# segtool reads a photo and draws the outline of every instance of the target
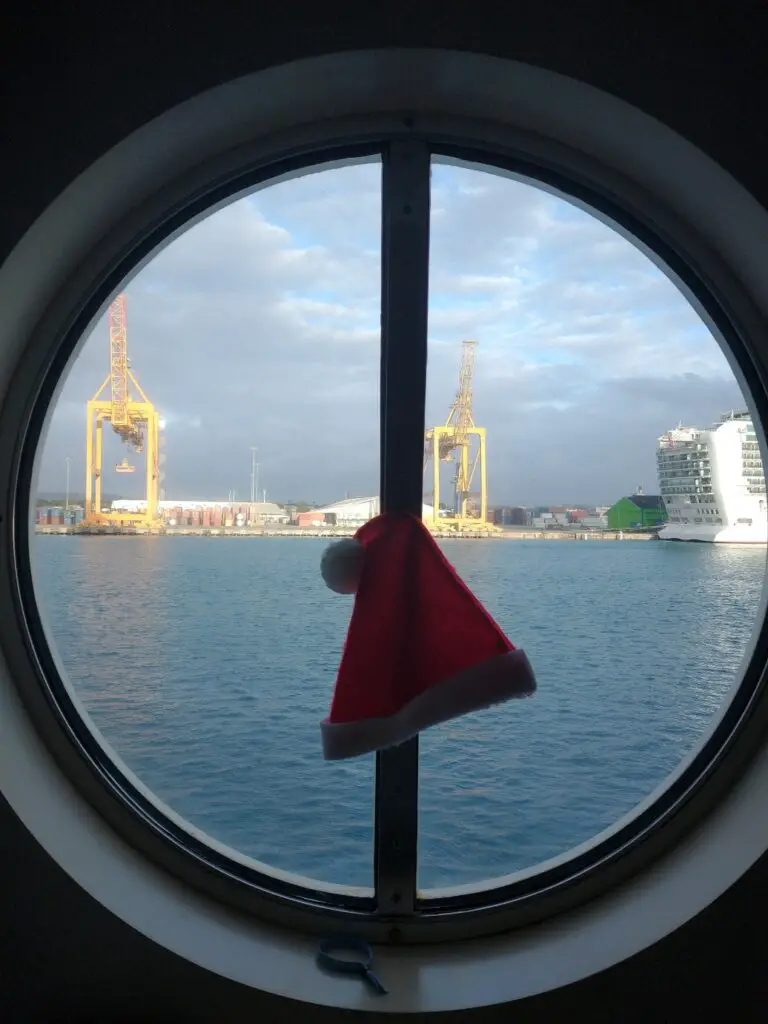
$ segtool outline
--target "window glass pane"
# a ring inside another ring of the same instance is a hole
[[[369,515],[378,484],[378,415],[381,182],[378,161],[324,169],[267,186],[210,215],[163,249],[126,287],[128,392],[139,401],[139,384],[158,413],[157,483],[160,520],[136,525],[142,536],[89,536],[82,526],[86,473],[86,402],[106,384],[91,417],[111,416],[121,435],[103,420],[101,489],[102,531],[146,508],[148,456],[152,478],[152,411],[120,406],[121,312],[117,306],[97,323],[76,357],[53,409],[38,461],[37,525],[33,539],[34,583],[51,643],[65,680],[105,744],[157,801],[214,840],[270,866],[332,883],[372,885],[372,756],[340,764],[323,763],[319,724],[327,714],[352,602],[326,590],[318,566],[328,536]],[[143,451],[136,451],[131,415],[144,416]],[[110,377],[110,350],[118,363],[115,402]],[[98,432],[92,423],[94,465]]]
[[[765,483],[760,452],[742,393],[717,342],[675,285],[638,249],[586,211],[528,184],[470,166],[434,165],[427,427],[447,426],[457,444],[441,465],[437,532],[455,533],[440,541],[446,555],[516,645],[528,651],[540,685],[534,699],[502,705],[426,731],[421,739],[419,885],[424,888],[474,884],[556,859],[613,826],[653,793],[707,736],[739,677],[758,613],[766,559]],[[464,485],[459,453],[468,445],[470,471],[478,455],[480,434],[456,429],[455,403],[462,357],[471,387],[473,427],[487,431],[487,523],[482,522],[481,462]],[[426,462],[425,503],[434,505],[433,462]],[[489,531],[488,539],[461,539],[479,529]],[[651,538],[658,536],[705,543],[674,543]]]

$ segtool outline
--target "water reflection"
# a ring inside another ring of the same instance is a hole
[[[242,852],[280,868],[347,885],[370,885],[372,868],[372,757],[328,766],[321,761],[319,723],[326,713],[352,603],[329,598],[317,568],[323,541],[235,540],[207,538],[40,538],[36,541],[35,584],[53,646],[70,684],[109,746],[155,795],[188,821]]]
[[[710,732],[740,677],[742,664],[751,647],[765,580],[765,549],[648,542],[454,542],[444,544],[445,552],[513,641],[526,649],[535,667],[540,688],[522,716],[513,703],[426,731],[421,740],[419,884],[425,887],[471,883],[529,868],[586,841],[621,818],[652,793]],[[466,800],[464,793],[481,791],[483,796]]]

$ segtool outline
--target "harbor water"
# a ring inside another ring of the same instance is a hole
[[[157,798],[196,828],[258,861],[325,881],[366,886],[372,884],[372,756],[334,764],[322,760],[318,723],[327,713],[353,600],[328,592],[319,574],[322,539],[261,538],[245,544],[222,544],[211,538],[35,537],[33,541],[35,591],[63,674],[108,746]],[[591,838],[645,799],[708,734],[737,680],[761,605],[766,549],[696,544],[515,544],[454,540],[441,546],[514,643],[525,648],[538,675],[536,697],[480,712],[428,731],[421,738],[419,884],[425,887],[470,883],[533,866]]]

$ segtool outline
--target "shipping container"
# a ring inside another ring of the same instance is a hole
[[[309,528],[316,526],[323,525],[325,521],[325,514],[314,511],[309,511],[298,514],[298,525],[302,528]]]
[[[608,526],[607,517],[603,516],[587,515],[581,520],[580,525],[585,528],[600,530],[606,530]]]

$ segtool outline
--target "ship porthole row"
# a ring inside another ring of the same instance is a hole
[[[16,572],[13,601],[25,638],[27,682],[20,689],[30,711],[62,765],[108,820],[145,852],[197,886],[239,906],[313,929],[326,925],[329,917],[344,921],[345,927],[383,941],[431,941],[500,930],[563,911],[626,877],[677,840],[709,809],[729,774],[757,746],[758,724],[765,714],[762,674],[768,642],[763,628],[741,685],[710,739],[660,796],[600,843],[547,869],[494,887],[424,898],[416,890],[418,740],[378,755],[376,771],[374,859],[376,884],[373,896],[310,888],[299,878],[278,877],[240,861],[159,812],[148,793],[115,764],[91,732],[63,683],[37,609],[32,586],[27,524],[37,442],[62,372],[86,329],[137,264],[148,259],[165,237],[180,232],[188,222],[254,185],[322,163],[375,154],[383,158],[383,283],[382,394],[382,506],[392,510],[410,510],[417,498],[421,505],[429,232],[430,163],[433,156],[464,161],[519,177],[559,192],[618,225],[652,253],[696,299],[735,358],[748,385],[757,423],[765,422],[766,400],[743,338],[710,288],[705,287],[682,251],[655,235],[643,220],[592,188],[517,152],[439,136],[406,124],[374,143],[356,138],[330,149],[319,148],[250,170],[176,209],[135,245],[121,263],[80,297],[76,315],[57,325],[58,345],[53,356],[21,371],[20,402],[10,413],[24,442],[15,449],[9,538]],[[39,395],[32,402],[29,374],[45,369]],[[404,403],[412,410],[408,423],[392,417],[393,402]],[[729,768],[727,756],[739,738],[739,755]],[[386,455],[397,446],[399,464]]]

